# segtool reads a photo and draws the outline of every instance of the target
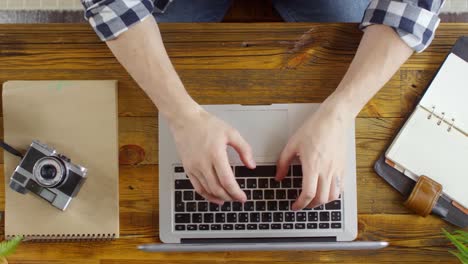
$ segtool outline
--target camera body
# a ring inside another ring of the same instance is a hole
[[[81,166],[71,163],[70,159],[63,155],[58,154],[56,150],[38,141],[33,141],[26,153],[12,175],[9,184],[10,188],[21,194],[25,194],[31,192],[47,201],[55,207],[63,211],[67,208],[73,197],[76,196],[86,179],[87,169]]]

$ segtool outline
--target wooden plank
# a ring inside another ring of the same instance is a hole
[[[233,262],[263,263],[268,262],[298,262],[313,263],[325,261],[330,262],[348,262],[393,263],[397,260],[403,262],[431,262],[456,263],[456,259],[449,252],[449,241],[442,236],[441,228],[451,228],[443,221],[432,216],[425,218],[413,215],[398,215],[377,214],[373,215],[359,215],[359,232],[358,240],[386,240],[390,242],[390,247],[379,251],[333,251],[312,253],[306,251],[266,252],[230,252],[208,253],[147,253],[136,250],[137,245],[145,243],[151,243],[159,241],[156,236],[144,238],[129,237],[110,242],[70,243],[23,243],[18,250],[10,259],[14,261],[39,259],[43,260],[52,259],[117,259],[129,261],[138,260],[173,262],[195,261],[216,262],[220,261]]]

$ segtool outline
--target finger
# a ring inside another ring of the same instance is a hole
[[[313,208],[326,203],[328,202],[329,193],[330,193],[331,178],[326,176],[320,176],[318,180],[318,185],[316,197],[311,202],[308,207]]]
[[[229,164],[227,153],[223,150],[217,157],[215,161],[214,167],[221,185],[225,190],[233,199],[237,201],[244,202],[247,200],[246,194],[242,190],[235,179],[231,166]]]
[[[340,192],[340,187],[339,185],[340,181],[339,176],[335,174],[335,176],[333,176],[333,178],[331,182],[330,189],[329,198],[328,196],[328,201],[333,201],[338,199]]]
[[[318,178],[318,174],[313,171],[317,169],[313,165],[315,162],[312,160],[308,160],[301,158],[302,167],[303,171],[303,180],[302,189],[301,193],[295,202],[293,203],[292,208],[294,210],[300,210],[307,206],[314,198],[316,195]]]
[[[198,193],[207,200],[213,203],[220,204],[224,203],[224,201],[213,196],[208,193],[201,183],[197,177],[193,176],[191,177],[190,178],[191,182],[194,187],[195,191]]]
[[[231,132],[228,136],[228,145],[232,146],[236,151],[239,155],[243,163],[243,164],[252,169],[256,167],[256,164],[254,159],[253,156],[252,150],[250,146],[240,134],[238,131],[233,131],[235,132]]]
[[[229,201],[233,200],[221,185],[214,168],[209,168],[211,169],[206,170],[206,180],[207,180],[211,195],[215,196],[215,197],[223,200],[224,201]]]
[[[290,169],[290,165],[292,161],[296,156],[296,154],[290,146],[288,143],[280,155],[280,156],[277,162],[277,170],[275,178],[275,180],[280,181],[284,179]]]

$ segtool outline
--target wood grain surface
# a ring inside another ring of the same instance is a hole
[[[157,109],[87,25],[58,25],[0,25],[0,83],[10,80],[37,80],[116,79],[119,83],[120,200],[121,239],[110,242],[62,243],[23,243],[15,254],[9,258],[9,263],[82,263],[86,264],[137,263],[314,263],[318,262],[341,263],[416,263],[429,262],[458,263],[448,251],[452,248],[441,232],[441,228],[452,230],[452,226],[434,216],[423,218],[415,215],[402,206],[403,198],[373,172],[372,167],[377,157],[387,146],[451,47],[459,36],[468,34],[468,24],[442,24],[433,43],[425,52],[414,55],[393,77],[389,82],[363,109],[356,121],[358,208],[359,216],[359,240],[388,240],[391,246],[379,251],[275,252],[167,253],[145,253],[135,249],[138,244],[158,241],[158,174]],[[161,29],[168,52],[189,93],[201,104],[249,104],[321,102],[335,89],[353,57],[362,35],[355,24],[262,23],[256,24],[224,24],[163,24]],[[4,210],[4,183],[0,180],[0,211]],[[0,235],[4,232],[2,220]],[[0,176],[4,167],[0,164]]]

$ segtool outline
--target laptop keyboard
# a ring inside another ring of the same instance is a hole
[[[194,191],[189,179],[185,176],[175,180],[174,205],[174,231],[201,231],[272,230],[330,230],[342,228],[342,198],[312,209],[305,209],[297,212],[289,209],[300,193],[302,184],[302,169],[300,165],[293,165],[286,178],[280,182],[275,181],[276,165],[267,166],[257,166],[253,171],[244,166],[234,166],[233,168],[236,179],[240,187],[247,194],[247,201],[243,204],[239,202],[226,202],[221,206],[207,201]],[[176,166],[173,171],[179,175],[184,173],[183,167]]]

